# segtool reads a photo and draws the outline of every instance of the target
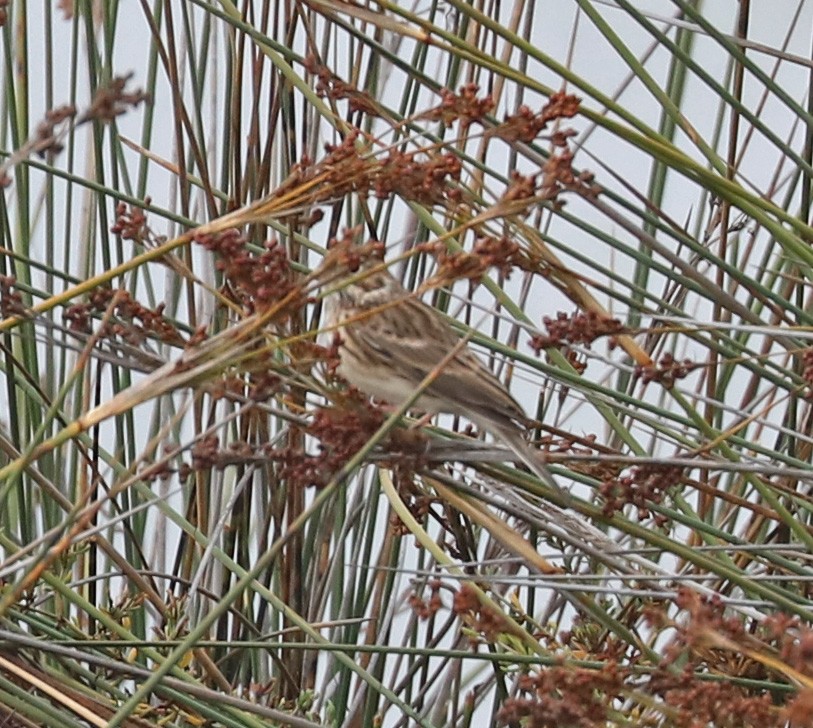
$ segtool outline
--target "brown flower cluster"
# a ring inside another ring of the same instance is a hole
[[[521,106],[517,112],[506,117],[502,123],[487,132],[488,136],[495,136],[507,142],[524,142],[529,143],[535,140],[551,121],[562,118],[572,118],[578,113],[580,106],[580,99],[573,95],[559,92],[553,94],[545,105],[539,111],[534,112],[527,106]],[[560,145],[564,145],[564,138],[560,137],[555,140]]]
[[[243,373],[227,375],[213,379],[206,383],[206,390],[213,400],[226,399],[237,400],[241,402],[266,402],[284,390],[284,382],[281,376],[274,371],[273,367],[278,364],[273,359],[273,354],[263,352],[264,356],[257,355],[256,369]],[[196,346],[199,342],[187,343],[187,347]]]
[[[560,152],[549,156],[542,168],[541,177],[537,190],[538,197],[545,200],[556,200],[559,193],[565,190],[574,191],[587,198],[597,197],[601,190],[594,182],[593,172],[583,171],[577,174],[573,167],[574,154],[569,149],[565,149]]]
[[[567,725],[576,728],[603,728],[607,726],[612,703],[623,696],[626,672],[612,661],[597,670],[562,666],[542,669],[535,675],[524,675],[519,678],[518,687],[527,696],[508,698],[498,713],[500,724],[521,725],[525,728],[560,728]]]
[[[276,241],[267,241],[262,252],[253,251],[247,246],[245,237],[235,229],[213,235],[200,235],[195,238],[196,242],[217,255],[216,265],[218,270],[222,271],[232,297],[237,301],[246,313],[262,312],[290,295],[297,287],[286,252]]]
[[[595,186],[593,173],[586,171],[577,173],[573,168],[573,153],[566,149],[547,158],[540,172],[530,175],[523,175],[515,171],[511,172],[511,179],[500,199],[501,204],[512,204],[511,214],[527,215],[536,203],[544,201],[550,202],[557,208],[565,204],[558,199],[563,191],[574,191],[585,197],[596,197],[601,189]],[[518,203],[524,203],[524,209],[515,209]]]
[[[767,692],[757,695],[752,695],[742,688],[729,682],[700,680],[694,673],[693,668],[688,667],[678,675],[663,670],[654,675],[649,684],[649,691],[662,700],[669,709],[670,724],[678,728],[704,728],[708,726],[729,726],[740,728],[779,728],[786,724],[779,710],[773,707],[771,697]]]
[[[335,267],[340,270],[346,269],[351,272],[356,272],[364,261],[372,258],[380,261],[384,259],[385,247],[379,240],[369,240],[361,245],[357,242],[361,229],[360,225],[344,230],[341,237],[331,239],[328,243],[329,256],[333,262],[323,264],[329,267]]]
[[[420,115],[418,119],[441,122],[447,128],[459,121],[463,129],[476,121],[481,123],[486,116],[494,110],[495,102],[489,94],[478,99],[479,86],[473,82],[460,87],[458,94],[446,88],[440,90],[441,100],[440,105]]]
[[[373,116],[380,116],[379,107],[368,93],[360,90],[355,86],[344,81],[318,60],[314,54],[306,57],[303,64],[306,70],[316,77],[315,89],[319,97],[326,98],[336,101],[344,99],[348,99],[350,112],[363,112]]]
[[[320,452],[315,457],[309,458],[297,457],[286,463],[283,475],[294,482],[306,486],[324,487],[337,472],[364,446],[384,421],[384,415],[378,408],[364,401],[354,401],[346,406],[338,407],[323,407],[316,410],[306,432],[318,440]]]
[[[655,365],[647,366],[638,365],[635,369],[636,376],[640,377],[645,384],[656,382],[668,389],[672,388],[677,380],[685,378],[698,366],[688,358],[681,361],[676,360],[672,354],[667,351]]]
[[[157,241],[152,233],[147,223],[146,213],[142,207],[119,202],[116,207],[116,219],[111,229],[112,234],[120,235],[124,240],[132,240],[140,244],[153,243]],[[149,206],[151,200],[148,196],[144,202],[145,206]]]
[[[460,192],[456,184],[460,179],[462,166],[459,157],[452,152],[428,155],[422,152],[404,152],[393,149],[381,162],[378,170],[372,181],[373,193],[380,199],[387,199],[393,194],[398,194],[403,200],[414,201],[427,206],[455,203],[460,200]]]
[[[283,381],[281,377],[270,368],[265,368],[249,372],[247,381],[246,398],[252,402],[264,402],[269,400],[276,396],[283,388]],[[241,383],[245,384],[244,379],[239,379]]]
[[[114,78],[109,84],[97,89],[91,104],[82,114],[78,113],[76,107],[72,105],[59,106],[46,112],[45,118],[38,124],[33,135],[0,165],[0,188],[11,184],[10,170],[15,166],[33,154],[43,156],[47,153],[58,154],[64,147],[62,140],[71,129],[94,120],[109,122],[150,98],[147,94],[140,90],[128,93],[125,88],[130,76]],[[4,12],[4,0],[0,0],[0,18]]]
[[[22,294],[16,288],[17,279],[13,276],[0,275],[0,317],[4,318],[15,317],[24,317],[29,314],[23,300]]]
[[[150,100],[149,94],[139,89],[131,92],[125,89],[133,74],[131,73],[125,76],[114,77],[107,85],[98,88],[93,98],[90,106],[80,119],[80,122],[94,119],[105,122],[112,122],[115,118],[140,105]]]
[[[802,624],[799,618],[786,615],[780,613],[768,616],[761,626],[762,630],[771,644],[778,649],[780,659],[796,671],[809,677],[813,677],[813,629]]]
[[[337,144],[325,144],[326,155],[320,163],[307,166],[309,160],[305,159],[297,170],[301,174],[303,183],[321,171],[325,174],[325,183],[319,201],[338,198],[359,191],[366,191],[371,188],[378,164],[365,135],[358,129],[353,129]]]
[[[708,681],[698,679],[697,670],[706,669],[720,675],[730,674],[761,680],[770,679],[770,675],[763,665],[741,654],[740,649],[750,645],[754,653],[765,654],[776,650],[780,660],[802,674],[813,676],[813,631],[800,625],[798,619],[780,614],[772,615],[756,627],[745,623],[743,617],[728,615],[720,598],[702,596],[687,588],[680,588],[675,603],[688,614],[685,623],[676,625],[676,637],[666,648],[663,661],[648,683],[648,691],[663,700],[666,705],[676,710],[673,723],[680,728],[694,728],[707,725],[725,725],[770,728],[810,726],[813,691],[803,690],[791,696],[783,706],[776,705],[776,696],[767,691],[756,691],[722,680]],[[688,659],[682,672],[677,674],[669,668],[676,663],[686,661],[688,652]]]
[[[183,468],[182,478],[193,471],[223,468],[252,462],[277,464],[277,477],[288,482],[291,487],[324,487],[331,479],[367,442],[384,420],[384,416],[379,409],[368,403],[355,398],[344,407],[323,407],[316,410],[305,432],[319,441],[319,453],[311,457],[295,446],[277,447],[266,444],[258,445],[242,440],[232,441],[224,449],[215,433],[201,439],[193,446],[191,464]],[[249,393],[253,402],[275,396],[281,388],[282,381],[272,373],[253,381]],[[245,383],[242,378],[236,377],[229,381],[223,380],[220,391],[214,395],[227,396],[234,390],[235,395],[244,397]]]
[[[185,340],[175,325],[163,315],[164,304],[160,304],[154,309],[149,308],[136,301],[127,290],[102,287],[93,290],[87,302],[73,304],[66,309],[64,317],[72,331],[85,334],[92,333],[91,320],[105,313],[105,320],[96,335],[101,339],[119,338],[132,346],[139,346],[150,338],[174,345],[184,345]]]
[[[505,236],[498,237],[485,235],[477,238],[470,253],[461,251],[449,253],[443,243],[435,241],[419,245],[418,250],[432,254],[437,260],[439,268],[436,278],[441,281],[469,280],[478,281],[492,268],[497,268],[503,276],[508,277],[513,268],[527,266],[520,245]]]
[[[233,441],[225,448],[221,448],[219,438],[214,434],[210,434],[196,441],[191,449],[192,460],[191,467],[183,469],[181,476],[182,481],[190,471],[208,471],[212,469],[217,469],[221,470],[231,465],[242,465],[256,458],[256,453],[249,443],[242,441]]]
[[[411,594],[408,599],[409,605],[418,618],[425,621],[434,616],[443,606],[440,595],[441,583],[440,579],[433,579],[428,584],[430,595],[428,600],[424,599],[416,591]]]
[[[648,464],[631,468],[628,474],[604,481],[601,487],[601,493],[605,500],[603,511],[609,517],[628,504],[636,505],[639,519],[650,517],[649,503],[661,503],[667,491],[681,482],[683,478],[683,468],[679,466]],[[660,524],[664,518],[655,513],[655,520]]]
[[[459,617],[475,632],[480,635],[488,643],[496,642],[502,635],[509,631],[506,616],[482,604],[477,594],[473,588],[465,584],[454,594],[452,612]],[[472,642],[477,643],[476,638],[472,638]]]
[[[371,196],[386,200],[394,195],[430,207],[455,210],[463,199],[464,191],[460,186],[462,162],[456,153],[429,145],[410,151],[395,147],[378,152],[378,140],[354,126],[339,143],[325,145],[325,157],[317,163],[305,156],[295,164],[288,179],[276,189],[273,198],[286,200],[286,205],[300,210],[336,200],[348,195]],[[500,203],[528,200],[528,206],[542,200],[554,200],[563,189],[574,190],[583,195],[597,194],[590,173],[577,173],[572,169],[573,154],[566,148],[571,131],[563,130],[555,133],[551,139],[559,150],[548,158],[539,173],[530,177],[515,175]],[[525,109],[490,132],[508,140],[533,138],[554,119],[571,116],[578,112],[578,98],[564,94],[556,94],[537,114]],[[441,105],[417,117],[449,124],[459,122],[462,126],[481,121],[493,108],[493,100],[488,96],[477,98],[477,85],[466,85],[457,94],[444,90]],[[316,86],[319,93],[332,99],[349,98],[352,108],[378,115],[378,110],[371,99],[343,81],[311,57],[305,65],[317,78]],[[521,205],[513,205],[510,214],[522,214]]]
[[[16,165],[33,154],[43,157],[50,153],[55,155],[61,152],[64,147],[63,140],[71,122],[77,115],[76,107],[72,105],[63,105],[47,111],[43,120],[36,126],[33,136],[26,140],[13,154],[6,158],[0,169],[0,187],[6,187],[11,185],[12,179],[10,172]]]
[[[579,344],[589,348],[596,339],[603,336],[610,336],[610,348],[615,347],[615,337],[624,331],[624,327],[618,319],[608,317],[593,311],[578,312],[570,316],[563,312],[558,312],[555,320],[545,315],[542,322],[547,332],[547,335],[536,335],[531,338],[530,345],[538,355],[543,348],[571,346]]]
[[[523,175],[516,170],[512,170],[510,176],[510,181],[500,198],[501,202],[508,203],[518,201],[527,201],[531,199],[535,200],[539,192],[538,183],[539,174],[527,175]]]
[[[687,647],[699,654],[709,645],[709,634],[719,635],[735,643],[745,639],[747,634],[746,628],[740,616],[726,614],[725,606],[721,598],[717,595],[710,597],[702,595],[684,586],[678,590],[676,601],[678,608],[686,612],[688,618],[684,626],[678,625],[676,638],[664,653],[665,662],[669,664],[682,658]]]
[[[544,435],[535,440],[535,445],[550,455],[552,460],[566,460],[571,471],[587,474],[596,479],[601,480],[616,478],[624,467],[610,457],[591,460],[592,456],[598,455],[611,456],[617,454],[617,450],[600,444],[597,437],[593,432],[581,436],[571,432],[560,431],[555,434]],[[576,456],[569,459],[565,458],[566,455]]]
[[[425,466],[420,456],[426,449],[426,436],[417,430],[407,429],[396,429],[391,434],[391,439],[387,446],[388,450],[403,453],[393,469],[393,479],[400,497],[412,517],[419,523],[423,523],[430,514],[438,521],[442,530],[449,532],[453,530],[453,526],[440,509],[433,512],[432,507],[442,501],[438,498],[419,488],[416,483],[415,471]],[[397,513],[393,512],[390,518],[389,527],[393,533],[399,536],[408,536],[411,532],[409,526],[401,520]],[[450,552],[455,552],[455,545],[449,545]],[[417,549],[423,547],[416,542]]]
[[[487,268],[497,268],[503,276],[507,277],[513,267],[526,267],[526,262],[519,244],[505,236],[498,237],[492,236],[480,236],[475,241],[473,247],[473,254],[477,256]]]
[[[34,137],[34,151],[43,158],[47,152],[58,153],[65,147],[60,140],[58,128],[63,122],[75,118],[77,111],[74,105],[63,105],[47,111],[44,120],[37,125]]]
[[[517,687],[527,695],[506,699],[499,714],[500,724],[521,725],[525,728],[558,728],[565,725],[583,728],[603,728],[618,722],[612,711],[620,708],[622,700],[636,700],[636,693],[650,709],[636,716],[635,725],[669,725],[678,728],[704,728],[708,726],[728,726],[732,728],[807,728],[813,711],[813,691],[804,688],[795,693],[776,692],[726,680],[726,676],[768,680],[785,677],[777,672],[772,674],[760,663],[743,654],[747,645],[757,654],[774,654],[789,667],[807,676],[813,675],[813,631],[786,615],[773,615],[756,626],[740,615],[728,615],[720,597],[706,598],[687,588],[681,588],[675,603],[687,616],[681,625],[668,618],[663,604],[652,604],[643,610],[651,625],[658,629],[669,628],[676,630],[676,637],[663,649],[663,659],[647,678],[643,673],[632,682],[634,668],[618,666],[625,650],[612,645],[597,653],[598,645],[576,646],[573,634],[592,634],[589,624],[577,626],[573,633],[561,637],[573,648],[604,664],[600,670],[561,666],[540,669],[538,673],[519,677]],[[683,670],[675,670],[675,664],[682,664]]]
[[[418,150],[408,152],[392,149],[383,157],[374,156],[368,145],[362,143],[363,133],[355,128],[337,145],[326,145],[326,156],[320,163],[314,164],[305,159],[295,167],[287,181],[277,189],[275,196],[280,197],[319,178],[320,185],[314,187],[307,203],[317,204],[334,200],[350,194],[365,196],[372,194],[382,200],[396,193],[404,199],[430,206],[437,205],[445,207],[455,204],[460,197],[458,185],[461,172],[461,162],[454,153],[434,153],[429,150]]]

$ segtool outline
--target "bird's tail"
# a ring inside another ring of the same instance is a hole
[[[501,428],[493,433],[502,443],[511,449],[518,461],[524,464],[538,478],[547,486],[557,493],[561,499],[560,504],[564,507],[569,507],[573,501],[570,493],[557,484],[542,455],[536,451],[532,447],[524,438],[520,430]]]

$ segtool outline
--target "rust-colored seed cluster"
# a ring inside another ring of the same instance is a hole
[[[642,610],[650,625],[659,630],[669,628],[676,632],[663,651],[663,658],[648,677],[634,675],[630,668],[619,665],[629,647],[620,640],[601,649],[597,645],[579,646],[573,635],[593,632],[586,623],[561,636],[572,649],[587,650],[591,658],[604,664],[597,670],[566,665],[554,666],[518,678],[517,686],[522,694],[505,700],[498,717],[500,725],[521,725],[525,728],[558,728],[565,725],[583,728],[602,728],[615,721],[613,713],[632,692],[645,697],[652,708],[648,716],[638,715],[636,725],[662,725],[664,717],[675,728],[700,728],[711,725],[769,728],[810,726],[813,690],[802,689],[781,706],[767,689],[757,694],[753,688],[728,681],[703,679],[704,675],[730,675],[765,681],[774,677],[758,660],[742,657],[748,646],[754,654],[772,654],[800,675],[813,676],[813,631],[801,625],[798,619],[780,614],[770,616],[758,625],[750,625],[744,616],[727,614],[721,597],[704,597],[689,589],[681,587],[674,602],[687,616],[679,623],[669,618],[664,603],[652,603]],[[639,658],[626,656],[627,661],[637,662]],[[675,664],[683,664],[683,670],[675,670]]]
[[[250,372],[248,379],[248,387],[246,393],[246,398],[252,402],[264,402],[269,400],[276,396],[283,388],[283,381],[281,377],[273,371],[269,369],[263,369]]]
[[[679,728],[698,728],[711,725],[725,725],[766,728],[778,728],[786,724],[779,711],[774,708],[769,694],[749,695],[741,688],[728,682],[712,682],[698,679],[690,667],[677,675],[661,670],[651,678],[650,687],[652,693],[662,699],[674,717],[669,724]],[[720,723],[721,716],[736,716],[736,722]]]
[[[250,313],[266,311],[271,305],[284,299],[297,287],[285,250],[275,241],[266,241],[263,252],[257,253],[247,247],[245,237],[235,229],[212,235],[198,235],[195,241],[217,255],[216,267],[223,273],[232,294],[245,312]]]
[[[521,725],[527,728],[559,728],[563,726],[577,726],[587,728],[606,726],[612,703],[624,693],[624,683],[627,672],[611,661],[598,670],[582,668],[552,667],[533,675],[520,676],[518,686],[528,697],[512,697],[505,701],[497,716],[501,724]]]
[[[151,309],[134,300],[125,289],[97,288],[90,295],[88,302],[75,304],[66,309],[64,316],[71,330],[84,334],[91,333],[91,319],[105,313],[109,314],[97,333],[100,339],[119,338],[134,346],[139,346],[150,337],[172,345],[184,345],[184,339],[175,326],[163,316],[164,304],[159,304],[155,309]]]
[[[573,168],[573,154],[567,149],[548,157],[539,173],[531,175],[523,175],[515,171],[511,175],[511,179],[500,199],[501,203],[525,203],[526,208],[519,213],[529,213],[532,204],[543,201],[548,201],[558,208],[563,205],[558,198],[561,192],[569,190],[589,198],[596,197],[601,191],[595,186],[593,174],[587,170],[577,173]]]
[[[777,651],[782,660],[801,673],[813,677],[813,632],[810,628],[802,626],[798,618],[779,613],[768,616],[756,626],[744,622],[744,617],[727,612],[725,604],[719,595],[708,596],[699,594],[688,587],[680,587],[675,602],[677,607],[686,612],[688,619],[676,626],[676,637],[663,654],[667,664],[681,660],[686,648],[705,653],[707,661],[712,657],[711,648],[715,636],[742,647],[769,646]]]
[[[367,145],[362,142],[363,134],[359,129],[352,129],[339,144],[325,144],[326,157],[317,165],[304,166],[309,160],[303,160],[302,173],[305,179],[311,177],[320,169],[326,173],[325,187],[336,198],[356,191],[369,189],[377,164]]]
[[[523,175],[516,170],[512,170],[509,183],[499,199],[503,202],[524,201],[535,197],[538,193],[538,175]]]
[[[221,447],[219,438],[214,434],[198,440],[192,450],[192,462],[183,469],[182,478],[193,471],[219,469],[252,461],[277,463],[277,476],[292,487],[324,487],[331,479],[368,440],[384,420],[384,415],[369,403],[355,402],[345,408],[325,407],[317,409],[305,431],[319,441],[320,453],[311,457],[298,448],[289,446],[276,448],[266,444],[257,446],[243,440],[231,442],[226,448]],[[279,391],[281,380],[272,374],[254,382],[256,389],[250,389],[250,394],[257,400],[273,396]],[[232,388],[242,393],[246,383],[240,378],[233,378],[230,383],[224,381],[219,394],[226,397]]]
[[[661,503],[668,489],[679,484],[683,478],[683,468],[679,466],[650,464],[631,468],[630,472],[626,475],[604,481],[601,487],[601,493],[605,500],[603,510],[606,515],[611,516],[628,504],[637,506],[639,518],[647,518],[651,514],[647,502]],[[656,514],[656,522],[662,518]]]
[[[391,434],[392,449],[404,453],[398,462],[394,463],[393,478],[400,497],[412,517],[419,523],[424,523],[433,506],[441,502],[440,498],[429,494],[416,486],[415,471],[425,466],[420,456],[425,450],[426,436],[416,430],[395,429]],[[408,526],[394,511],[390,517],[389,528],[396,535],[401,537],[410,535],[411,531]],[[433,515],[438,521],[441,528],[448,532],[452,530],[452,526],[441,512],[436,511]],[[417,542],[415,547],[422,548]],[[454,551],[454,546],[450,550]]]
[[[34,149],[39,156],[43,157],[49,152],[57,154],[63,150],[64,146],[58,139],[57,127],[65,121],[76,116],[77,111],[75,105],[63,105],[47,111],[44,120],[37,125],[34,137]]]
[[[781,660],[799,673],[809,677],[813,676],[813,631],[800,625],[797,619],[783,614],[770,615],[756,628],[745,623],[745,617],[728,615],[721,599],[717,596],[709,598],[684,587],[677,592],[676,605],[689,615],[685,623],[673,624],[677,631],[676,636],[664,651],[664,659],[649,682],[649,692],[661,698],[667,706],[676,709],[674,725],[685,728],[719,723],[720,715],[737,716],[738,722],[731,725],[777,728],[790,725],[799,728],[809,726],[813,699],[813,691],[804,688],[781,707],[777,706],[768,692],[756,695],[749,689],[723,681],[702,681],[693,673],[698,669],[762,680],[770,677],[764,666],[755,660],[742,661],[741,648],[749,647],[757,654],[777,652]],[[676,662],[685,660],[688,652],[690,657],[681,673],[675,673],[671,668]],[[715,646],[722,643],[733,646],[737,653]],[[659,617],[655,624],[662,623],[663,618]]]
[[[274,199],[296,198],[303,209],[339,199],[351,194],[389,199],[392,195],[430,207],[457,209],[463,199],[464,192],[460,185],[462,166],[458,154],[429,146],[409,151],[393,148],[376,154],[378,141],[358,128],[352,128],[339,143],[326,145],[324,159],[316,163],[304,156],[293,167],[288,179],[275,190]],[[573,155],[566,148],[570,130],[559,130],[551,137],[559,151],[548,158],[539,174],[529,177],[515,176],[501,203],[528,200],[528,205],[543,200],[554,200],[561,190],[571,189],[582,195],[597,195],[590,173],[577,174],[572,167]],[[463,86],[459,94],[443,91],[441,105],[420,117],[464,125],[481,120],[494,106],[489,96],[477,99],[477,86]],[[512,118],[490,131],[507,140],[532,138],[555,118],[572,116],[577,113],[579,101],[574,97],[557,93],[539,113],[522,112],[523,132],[511,131],[520,122]],[[355,107],[377,114],[376,108],[367,108],[372,102],[311,59],[307,66],[317,77],[317,89],[324,95],[334,98],[350,98]],[[523,210],[513,205],[510,214],[522,214]]]
[[[350,112],[363,112],[371,116],[380,116],[380,109],[370,94],[344,81],[319,61],[313,54],[306,56],[303,64],[305,69],[316,78],[315,90],[320,98],[328,98],[334,101],[348,99]]]
[[[130,92],[126,91],[126,86],[133,74],[131,73],[125,76],[114,77],[107,85],[98,88],[92,101],[91,105],[82,117],[82,121],[93,119],[105,122],[110,122],[130,109],[150,100],[150,95],[140,89]]]
[[[423,152],[404,152],[392,149],[380,163],[380,167],[373,180],[372,186],[375,196],[381,199],[388,199],[393,192],[406,200],[414,201],[429,206],[437,204],[442,205],[448,202],[456,203],[460,198],[460,192],[456,185],[460,179],[462,165],[459,157],[451,152],[428,156],[424,159],[419,159]]]
[[[677,380],[687,377],[698,365],[686,358],[681,361],[676,360],[672,354],[667,352],[661,358],[656,365],[648,366],[636,365],[635,372],[636,376],[640,377],[645,384],[656,382],[668,389],[672,388]]]
[[[119,202],[116,207],[116,219],[111,229],[112,234],[120,235],[124,240],[131,240],[140,244],[155,243],[156,239],[148,227],[146,213],[142,207]],[[144,206],[149,206],[152,200],[148,197],[144,202]]]
[[[328,243],[329,255],[334,266],[341,270],[345,269],[351,272],[356,272],[364,261],[371,259],[380,261],[384,259],[385,247],[380,241],[372,240],[359,244],[357,240],[361,230],[361,226],[355,226],[344,231],[341,237],[331,239]]]
[[[774,645],[778,646],[780,659],[798,672],[805,675],[809,678],[813,676],[813,629],[802,624],[798,617],[781,614],[775,614],[767,617],[761,626],[763,630]]]
[[[266,453],[267,448],[263,447],[256,449],[245,441],[240,440],[230,442],[227,447],[223,448],[217,435],[211,434],[196,441],[190,450],[191,456],[191,464],[183,463],[178,470],[179,481],[184,482],[195,472],[201,471],[222,470],[230,466],[242,466],[249,462],[258,461],[265,462],[278,459],[273,457],[274,453]]]
[[[508,115],[502,123],[486,133],[491,136],[495,136],[508,142],[524,142],[529,143],[535,140],[551,121],[561,118],[572,118],[578,113],[580,106],[580,99],[574,95],[559,92],[552,95],[547,103],[537,112],[533,112],[529,107],[522,105],[516,113]],[[564,139],[560,137],[556,141],[564,144]]]
[[[610,336],[610,348],[615,346],[615,337],[625,329],[619,320],[605,316],[593,311],[578,312],[570,316],[563,312],[558,312],[555,320],[547,316],[543,317],[543,324],[547,331],[547,335],[536,335],[531,338],[530,345],[538,355],[543,348],[566,346],[580,344],[589,348],[593,341],[602,336]]]
[[[0,275],[0,315],[3,318],[16,317],[24,317],[29,314],[24,304],[22,294],[15,288],[17,279],[13,276]]]
[[[109,122],[149,99],[149,95],[140,90],[129,92],[124,89],[131,76],[113,78],[110,83],[97,89],[90,105],[81,115],[73,105],[63,105],[47,111],[44,118],[37,126],[33,134],[0,167],[0,187],[6,187],[12,183],[9,170],[33,154],[41,156],[60,153],[63,149],[62,136],[72,129],[92,121]],[[0,26],[5,22],[5,8],[8,4],[7,0],[0,0]],[[64,124],[64,130],[59,127]]]
[[[337,199],[349,194],[358,193],[367,194],[372,187],[379,168],[379,162],[359,140],[362,135],[361,130],[353,130],[337,145],[326,144],[326,156],[321,163],[310,168],[302,170],[303,181],[321,172],[325,175],[324,184],[321,188],[323,192],[317,193],[316,203],[332,199]]]
[[[541,199],[550,200],[555,200],[559,193],[565,190],[572,190],[587,198],[597,197],[601,189],[595,185],[593,172],[583,171],[577,174],[573,168],[574,155],[570,150],[566,149],[556,154],[553,154],[548,158],[543,166],[537,194]]]
[[[719,595],[707,596],[699,594],[688,587],[680,587],[675,601],[679,609],[684,610],[688,613],[689,620],[685,627],[678,629],[678,638],[675,642],[675,646],[664,654],[667,660],[675,660],[679,658],[682,649],[686,646],[696,647],[701,645],[705,640],[704,634],[707,630],[724,635],[730,639],[739,640],[744,636],[745,630],[741,619],[733,616],[726,616],[725,606]]]
[[[315,411],[306,432],[319,440],[320,453],[314,458],[297,457],[287,463],[284,474],[285,477],[303,486],[323,487],[368,441],[384,421],[384,415],[379,409],[366,402],[359,401],[345,407],[323,407]]]
[[[488,270],[489,266],[484,259],[475,254],[461,251],[450,254],[440,249],[437,255],[438,268],[437,279],[441,281],[450,282],[461,280],[479,281]]]
[[[217,435],[211,434],[197,440],[191,449],[192,462],[191,469],[196,471],[203,470],[209,470],[214,468],[221,469],[230,464],[234,464],[234,459],[226,457],[220,447],[220,441]]]
[[[526,263],[520,245],[506,236],[497,237],[493,236],[481,236],[476,239],[473,246],[473,254],[478,257],[486,268],[496,268],[502,275],[507,277],[514,266],[521,267]]]
[[[506,616],[482,604],[475,590],[469,586],[463,585],[454,595],[452,611],[463,620],[488,643],[496,643],[502,635],[509,631]],[[472,642],[477,642],[476,638],[472,638]]]
[[[269,367],[274,363],[272,361],[263,367],[263,362],[271,356],[264,357],[258,355],[256,364],[258,369],[246,373],[232,374],[219,377],[207,383],[206,390],[213,400],[226,399],[233,399],[255,403],[266,402],[274,397],[284,389],[284,380]],[[187,344],[187,350],[191,344]]]
[[[624,468],[611,458],[592,460],[588,459],[597,454],[610,455],[617,453],[614,449],[597,445],[597,436],[593,433],[580,436],[566,432],[562,432],[556,436],[552,435],[545,435],[535,440],[535,445],[555,458],[560,460],[565,455],[577,456],[570,461],[570,469],[576,472],[585,473],[598,480],[605,480],[615,478]]]
[[[318,164],[314,165],[305,160],[297,166],[287,181],[277,191],[276,196],[280,196],[319,177],[320,183],[307,202],[314,204],[331,201],[349,194],[374,195],[384,200],[393,194],[428,206],[437,205],[445,207],[455,204],[460,197],[458,185],[461,172],[461,162],[454,153],[435,154],[422,150],[410,152],[391,150],[382,158],[374,156],[368,147],[360,142],[362,131],[355,129],[347,135],[339,145],[326,145],[326,157]]]
[[[490,94],[478,99],[479,86],[473,82],[462,86],[457,94],[446,88],[440,90],[441,101],[440,105],[421,114],[418,118],[422,120],[437,121],[443,124],[447,128],[459,121],[464,129],[473,122],[482,122],[485,117],[495,109],[495,102]]]
[[[416,249],[433,255],[437,260],[439,268],[437,278],[442,281],[470,280],[478,281],[492,268],[498,269],[503,276],[508,277],[514,267],[525,267],[527,263],[518,244],[507,237],[481,236],[476,239],[471,253],[462,251],[449,253],[443,243],[437,241],[420,244]]]
[[[440,594],[441,583],[439,579],[434,579],[428,584],[430,591],[430,595],[427,601],[416,592],[413,592],[408,599],[409,605],[418,618],[425,621],[434,616],[443,606]]]
[[[196,441],[191,449],[191,464],[183,464],[179,470],[179,477],[183,482],[192,472],[199,471],[222,470],[230,466],[241,466],[251,462],[266,463],[270,461],[284,461],[290,450],[275,449],[267,445],[257,447],[244,440],[238,440],[230,441],[226,447],[221,446],[219,437],[215,434],[209,434]]]

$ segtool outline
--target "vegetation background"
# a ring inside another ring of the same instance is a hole
[[[410,2],[158,0],[138,3],[78,2],[5,4],[3,29],[0,363],[4,411],[0,441],[0,714],[9,726],[466,726],[808,726],[813,710],[811,471],[813,368],[809,282],[813,276],[810,3],[556,0]],[[536,420],[531,435],[569,499],[508,464],[500,448],[473,440],[466,424],[446,417],[422,427],[350,390],[332,374],[335,359],[313,276],[331,240],[382,241],[392,270],[465,333]]]

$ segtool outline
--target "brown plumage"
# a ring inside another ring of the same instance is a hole
[[[326,297],[329,325],[338,331],[341,339],[339,372],[347,381],[366,393],[397,406],[412,396],[430,373],[436,374],[419,396],[415,406],[428,411],[463,415],[510,447],[520,460],[547,484],[558,489],[544,463],[523,438],[523,424],[527,419],[521,407],[504,386],[465,344],[438,312],[418,299],[398,282],[380,261],[369,259],[360,263],[357,272],[350,272],[340,254],[329,255],[320,273],[320,279],[332,282]]]

